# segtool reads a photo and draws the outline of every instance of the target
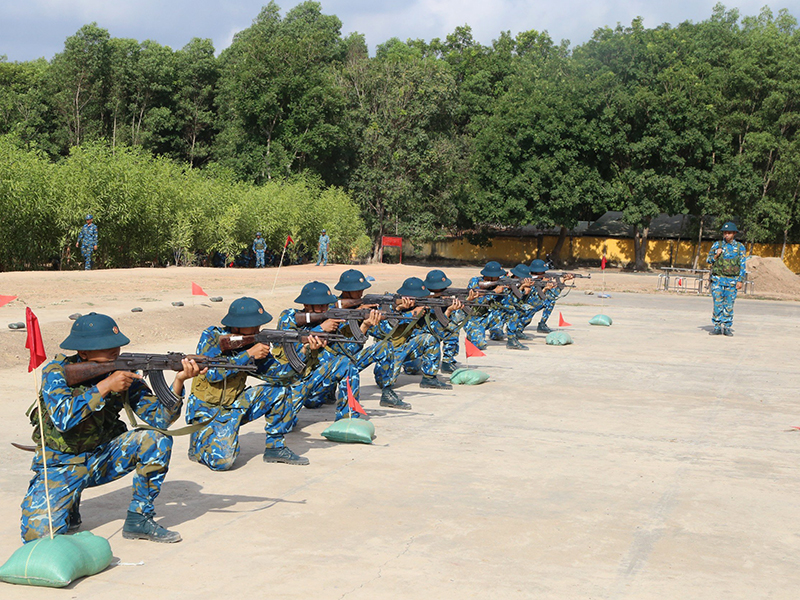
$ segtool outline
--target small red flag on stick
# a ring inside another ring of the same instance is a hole
[[[0,307],[1,307],[11,302],[17,298],[17,296],[1,295],[0,296]]]
[[[208,296],[208,295],[202,288],[202,287],[197,284],[193,282],[192,283],[192,295],[197,295]]]
[[[465,349],[467,358],[474,357],[479,357],[486,356],[484,352],[483,352],[474,344],[468,339],[465,339]]]
[[[293,239],[292,239],[291,235],[287,235],[287,237],[286,241],[284,245],[284,248],[288,247],[289,243],[293,243]]]
[[[348,407],[349,411],[354,411],[363,415],[366,416],[368,415],[360,404],[355,398],[353,394],[350,382],[349,375],[346,383],[347,387]]]
[[[26,318],[27,338],[25,346],[30,351],[30,358],[28,372],[31,372],[41,365],[47,358],[37,318],[28,306],[26,309]]]
[[[603,255],[601,262],[601,270],[605,270],[607,261],[605,255]]]
[[[571,326],[571,324],[565,321],[563,317],[561,312],[559,312],[559,327],[564,327]]]

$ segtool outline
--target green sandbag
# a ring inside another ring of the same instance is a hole
[[[590,319],[589,324],[594,325],[605,326],[609,326],[612,324],[612,320],[608,315],[599,314]]]
[[[473,369],[461,368],[453,372],[450,378],[450,383],[455,384],[476,385],[484,382],[489,379],[489,375],[482,371]]]
[[[375,427],[369,420],[358,418],[344,418],[335,422],[322,432],[322,436],[331,441],[347,443],[361,443],[370,444],[375,437]]]
[[[65,587],[78,578],[96,574],[108,567],[112,559],[112,552],[108,540],[86,531],[71,535],[56,535],[52,540],[48,537],[26,543],[16,551],[0,569],[0,581],[16,584],[51,587]]]
[[[554,331],[546,336],[546,344],[548,345],[561,346],[566,345],[573,344],[573,341],[571,337],[567,332],[559,331]]]

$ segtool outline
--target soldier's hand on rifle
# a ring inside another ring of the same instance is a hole
[[[426,307],[416,307],[411,310],[413,317],[418,317],[424,313],[426,309]]]
[[[563,276],[564,281],[565,280],[571,280],[575,278],[574,275],[575,274],[568,273]]]
[[[256,343],[246,351],[248,355],[255,360],[262,360],[269,356],[270,352],[270,345],[261,343]]]
[[[336,332],[344,321],[339,319],[328,319],[323,321],[320,326],[322,330],[328,333],[332,333]]]
[[[128,390],[134,381],[138,379],[140,380],[144,377],[136,373],[127,371],[115,371],[97,384],[98,390],[103,397],[112,392],[119,393]]]
[[[474,289],[474,288],[469,290],[467,297],[467,301],[473,301],[477,299],[480,295],[478,291],[478,290]]]
[[[362,321],[361,325],[361,329],[362,333],[366,333],[371,326],[376,326],[380,323],[383,318],[383,314],[379,310],[371,309],[369,316]]]
[[[548,280],[543,289],[546,291],[548,291],[555,288],[556,287],[556,283],[552,280]]]
[[[498,286],[494,288],[494,291],[499,294],[502,293],[509,289],[508,288],[507,286]]]
[[[312,334],[308,336],[308,345],[311,350],[317,350],[326,346],[327,344],[327,340],[322,339]]]
[[[719,248],[716,250],[715,257],[718,258],[723,252],[723,248]]]
[[[739,280],[736,284],[736,288],[737,290],[741,290],[743,286],[743,283],[740,281]]]
[[[445,315],[449,318],[454,311],[463,309],[464,305],[462,301],[458,298],[454,296],[452,303],[447,307],[445,311]]]
[[[404,312],[412,309],[415,305],[414,299],[409,297],[402,297],[397,305],[397,311]]]
[[[177,373],[174,381],[172,387],[173,392],[178,396],[182,394],[185,381],[194,377],[202,373],[206,373],[209,368],[200,368],[194,359],[187,358],[183,358],[181,362],[183,369]]]

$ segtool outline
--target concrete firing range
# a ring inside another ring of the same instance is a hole
[[[738,299],[734,338],[709,337],[711,298],[615,292],[606,301],[581,290],[600,288],[596,276],[558,304],[551,326],[562,311],[575,345],[548,347],[539,333],[523,353],[490,341],[487,356],[469,361],[492,376],[486,384],[440,392],[419,389],[418,378],[401,376],[399,391],[414,408],[409,412],[382,409],[370,370],[365,372],[362,402],[377,428],[373,446],[328,443],[319,433],[333,420],[333,407],[305,411],[286,444],[312,461],[308,468],[262,463],[263,429],[256,422],[245,427],[236,469],[217,474],[186,459],[187,438],[176,438],[171,468],[157,505],[160,523],[183,534],[182,543],[165,545],[122,539],[120,530],[130,496],[130,478],[83,493],[83,529],[108,538],[118,565],[61,591],[0,585],[3,600],[41,598],[312,598],[316,599],[473,598],[796,598],[800,584],[800,510],[798,506],[800,436],[797,403],[800,390],[800,303]],[[15,294],[42,286],[41,302],[27,301],[40,318],[50,356],[71,325],[65,315],[92,310],[112,314],[132,341],[129,351],[193,351],[201,329],[221,319],[230,300],[245,294],[258,297],[275,317],[292,302],[302,284],[316,277],[332,285],[346,267],[291,267],[270,296],[274,269],[254,280],[243,271],[180,269],[51,274],[0,274],[0,293]],[[30,428],[23,413],[33,400],[34,381],[25,368],[24,334],[5,330],[5,322],[21,319],[8,305],[2,311],[0,386],[0,562],[19,546],[19,505],[29,480],[30,455],[12,448],[9,442],[30,443]],[[361,269],[377,278],[376,291],[396,288],[404,277],[424,275],[428,268],[389,265]],[[214,277],[209,293],[226,297],[222,306],[188,298],[189,280],[202,283]],[[455,285],[464,285],[476,268],[446,268]],[[587,320],[601,311],[615,319],[611,328],[589,326]],[[169,305],[176,298],[188,301],[182,310]],[[128,311],[136,304],[146,309],[136,316]]]

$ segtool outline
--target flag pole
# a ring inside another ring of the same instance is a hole
[[[38,369],[34,371],[34,380],[37,402],[37,411],[39,423],[40,436],[42,449],[42,458],[44,483],[50,539],[54,538],[52,519],[52,513],[48,478],[45,439],[42,412],[44,402],[39,402],[39,390],[37,382],[38,374]]]
[[[285,255],[286,249],[288,245],[288,236],[287,239],[284,245],[284,246],[279,264],[273,284],[271,292],[271,294],[275,292],[274,291],[278,277],[281,266]]]

